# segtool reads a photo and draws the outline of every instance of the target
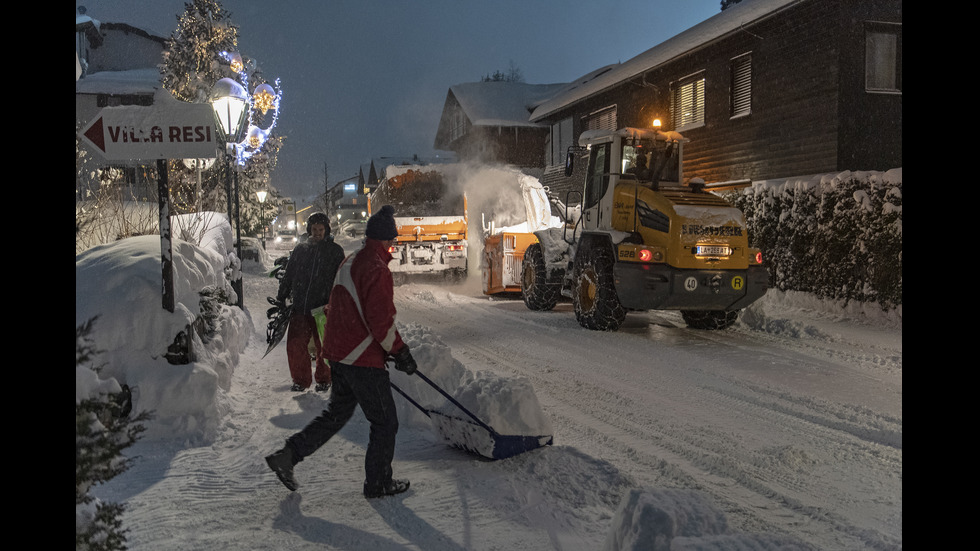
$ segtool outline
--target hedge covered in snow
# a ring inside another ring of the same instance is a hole
[[[760,248],[770,273],[770,284],[776,289],[808,292],[827,299],[877,303],[887,310],[902,304],[902,169],[898,168],[885,172],[847,172],[754,185],[738,192],[731,192],[725,197],[745,213],[751,246]]]

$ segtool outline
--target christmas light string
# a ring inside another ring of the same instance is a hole
[[[278,120],[282,92],[280,80],[277,78],[272,86],[266,83],[258,86],[248,98],[248,108],[247,131],[244,138],[234,146],[236,153],[236,161],[239,166],[244,166],[249,159],[259,152],[268,139],[271,132]],[[219,54],[225,59],[245,90],[249,90],[249,75],[239,53],[226,51]],[[271,121],[264,127],[258,126],[256,122],[256,110],[261,111],[263,118],[269,111],[273,111]]]

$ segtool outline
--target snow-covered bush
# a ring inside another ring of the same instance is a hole
[[[760,248],[775,288],[812,293],[821,298],[876,303],[886,309],[902,305],[902,172],[900,168],[884,172],[846,172],[756,186],[728,194],[728,199],[745,214],[751,245]]]
[[[124,508],[121,504],[101,502],[88,492],[94,485],[108,481],[128,469],[131,460],[122,456],[122,451],[134,444],[144,429],[142,423],[150,417],[148,411],[132,415],[128,388],[120,386],[115,379],[100,379],[99,374],[101,368],[93,363],[99,354],[89,337],[93,319],[76,327],[76,550],[107,550],[124,549],[125,535],[119,518]]]
[[[234,298],[227,275],[227,244],[230,240],[230,230],[226,224],[224,230],[213,234],[219,239],[204,239],[200,246],[177,239],[172,243],[175,307],[172,313],[162,307],[160,241],[156,236],[132,237],[92,248],[76,256],[76,325],[97,315],[101,321],[90,334],[106,363],[103,374],[131,387],[134,398],[134,409],[154,411],[154,422],[147,425],[146,438],[184,436],[190,441],[209,442],[221,417],[220,390],[230,388],[233,371],[253,329],[247,313],[227,303]],[[186,362],[175,366],[168,357],[176,336],[182,335],[186,345]]]

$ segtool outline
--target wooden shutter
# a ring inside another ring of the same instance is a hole
[[[583,125],[586,130],[617,130],[617,107],[614,105],[591,113],[585,120]]]
[[[743,55],[733,60],[731,66],[731,116],[734,117],[751,113],[751,55]]]

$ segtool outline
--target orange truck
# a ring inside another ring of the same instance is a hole
[[[396,279],[402,280],[410,274],[444,274],[448,280],[461,280],[467,276],[467,231],[468,221],[466,196],[455,180],[451,165],[391,165],[386,168],[378,187],[369,197],[368,210],[379,209],[386,204],[395,208],[395,220],[398,233],[396,242],[391,251],[393,257],[389,267]]]

